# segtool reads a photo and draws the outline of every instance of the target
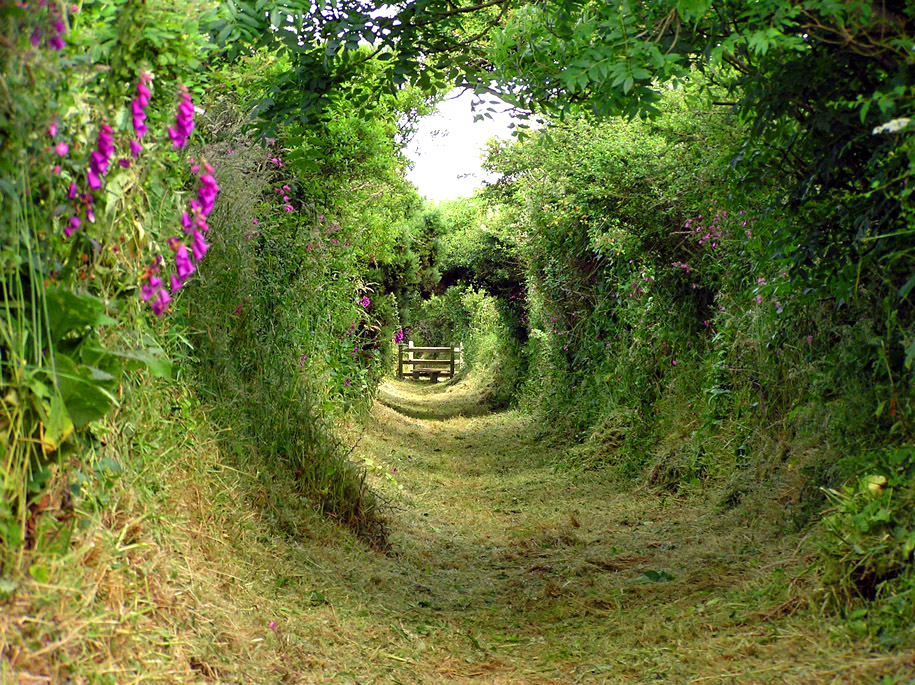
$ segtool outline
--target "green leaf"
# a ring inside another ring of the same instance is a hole
[[[34,564],[29,567],[29,573],[36,582],[44,584],[48,583],[50,576],[49,570],[46,566],[38,564]]]
[[[899,296],[904,299],[912,290],[915,285],[915,274],[899,289]]]
[[[907,369],[912,369],[913,360],[915,360],[915,339],[906,349],[905,352],[906,355],[905,360],[905,365]]]
[[[153,348],[145,350],[127,351],[106,351],[109,355],[130,361],[135,363],[128,364],[128,368],[133,368],[142,367],[147,369],[152,376],[162,378],[171,378],[173,367],[171,361],[161,355],[165,354],[160,350]]]
[[[81,332],[88,327],[107,325],[116,325],[117,321],[106,315],[104,302],[89,294],[77,294],[58,286],[50,286],[46,292],[46,299],[50,324],[51,340],[56,343],[69,333],[75,331]]]
[[[74,430],[74,426],[63,400],[59,395],[55,394],[51,399],[49,417],[44,429],[42,439],[42,447],[46,455],[57,450],[60,446]]]
[[[634,67],[632,70],[632,77],[637,80],[646,80],[651,78],[651,73],[647,70],[641,67]]]
[[[105,388],[103,379],[94,376],[93,370],[84,366],[78,367],[67,355],[59,354],[56,356],[57,374],[57,384],[62,398],[75,428],[82,428],[92,421],[104,417],[117,403],[115,397]]]
[[[673,580],[673,576],[665,571],[648,570],[640,574],[652,582],[665,582]]]

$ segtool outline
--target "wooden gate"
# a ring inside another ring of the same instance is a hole
[[[463,350],[461,345],[419,347],[414,345],[412,340],[406,344],[400,343],[398,347],[398,364],[397,375],[399,380],[408,377],[415,379],[428,376],[433,383],[441,376],[454,377],[456,366],[463,364]]]

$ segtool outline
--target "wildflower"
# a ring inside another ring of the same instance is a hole
[[[370,300],[367,296],[363,296],[363,297],[359,302],[363,308],[368,308],[370,305]]]
[[[284,210],[287,214],[288,213],[294,210],[293,206],[289,204],[286,204],[284,208]]]
[[[307,358],[307,354],[302,354],[299,360],[299,367],[303,367],[305,362]]]
[[[130,150],[132,155],[135,159],[138,158],[139,154],[143,149],[143,146],[138,142],[132,139],[129,143]]]
[[[75,182],[71,182],[70,186],[69,186],[67,195],[68,199],[74,199],[77,194],[77,187]]]
[[[253,225],[258,225],[258,219],[254,218],[256,219],[253,219]]]
[[[166,311],[171,300],[171,298],[165,288],[160,288],[156,299],[151,305],[153,313],[160,318]]]
[[[671,361],[673,367],[677,366],[677,360],[675,359]]]
[[[275,630],[277,625],[276,622],[271,620],[268,624],[268,626],[271,630]]]
[[[233,314],[237,315],[241,312],[243,307],[243,303],[239,303],[235,309],[233,313]]]
[[[182,285],[195,269],[194,265],[188,253],[187,246],[183,244],[178,244],[175,254],[175,262],[177,275]]]
[[[205,242],[202,234],[198,231],[194,231],[192,245],[191,247],[194,260],[198,262],[203,258],[210,246]]]
[[[290,186],[286,185],[283,185],[282,188],[282,190],[287,192],[290,190]]]
[[[78,230],[82,223],[81,219],[78,216],[74,215],[69,218],[68,225],[64,227],[64,232],[67,237],[69,237],[77,230]]]
[[[345,383],[346,386],[349,387],[351,386],[351,380],[348,378],[346,378]]]
[[[186,146],[188,139],[194,128],[194,123],[193,118],[194,112],[194,108],[192,100],[186,86],[181,86],[181,101],[178,107],[174,126],[168,128],[168,134],[172,142],[175,149],[182,148]]]
[[[200,187],[198,190],[198,197],[203,215],[205,216],[209,215],[213,208],[217,196],[220,189],[211,173],[206,173],[200,176]]]
[[[757,294],[756,299],[757,304],[761,304],[762,302],[763,301],[761,296]]]
[[[161,279],[153,275],[150,275],[148,282],[143,285],[141,289],[141,296],[144,301],[149,301],[155,295],[162,284]]]
[[[54,119],[49,125],[48,129],[48,133],[51,138],[55,138],[57,134],[58,130],[58,122]]]
[[[148,130],[148,128],[145,123],[147,116],[145,112],[145,106],[139,97],[131,101],[132,125],[137,138],[142,138]],[[146,102],[149,102],[147,97]]]
[[[807,335],[806,340],[808,344],[811,344],[813,340],[813,336],[811,335]]]
[[[119,167],[120,166],[125,169],[129,169],[130,165],[130,160],[125,158],[122,158],[118,160]]]

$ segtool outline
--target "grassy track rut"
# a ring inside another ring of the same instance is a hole
[[[434,682],[546,683],[599,682],[872,682],[883,676],[904,678],[913,666],[912,655],[870,653],[817,611],[810,582],[801,574],[808,562],[803,538],[780,535],[751,515],[723,517],[699,494],[686,498],[631,491],[599,473],[555,470],[558,447],[535,443],[532,418],[517,412],[488,414],[479,406],[470,386],[388,381],[353,454],[374,469],[373,483],[390,498],[391,554],[385,557],[349,546],[336,552],[337,580],[319,593],[329,604],[313,611],[309,622],[324,616],[324,647],[309,662],[316,680],[407,683]]]

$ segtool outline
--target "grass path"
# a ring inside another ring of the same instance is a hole
[[[535,442],[533,418],[518,412],[490,414],[479,403],[473,385],[387,382],[364,427],[351,429],[352,458],[371,467],[371,484],[389,500],[390,553],[379,553],[324,517],[284,479],[244,466],[244,451],[230,459],[200,413],[180,415],[155,434],[99,518],[77,532],[66,556],[45,555],[50,582],[22,582],[13,596],[0,602],[0,683],[402,683],[911,683],[915,674],[914,653],[886,654],[851,639],[840,621],[820,613],[816,582],[808,573],[810,540],[778,531],[771,510],[720,512],[703,492],[685,498],[629,489],[602,472],[555,470],[567,447]]]
[[[391,556],[369,556],[350,547],[337,583],[320,592],[330,603],[322,612],[335,625],[334,642],[313,665],[337,681],[410,683],[431,682],[541,683],[606,682],[873,682],[887,674],[890,682],[904,682],[915,666],[912,656],[871,653],[814,610],[805,579],[795,580],[807,563],[801,539],[775,534],[749,518],[715,516],[702,498],[682,499],[626,491],[594,472],[555,471],[556,449],[534,442],[532,418],[516,412],[486,414],[468,386],[386,382],[353,456],[376,467],[375,485],[391,497]]]

